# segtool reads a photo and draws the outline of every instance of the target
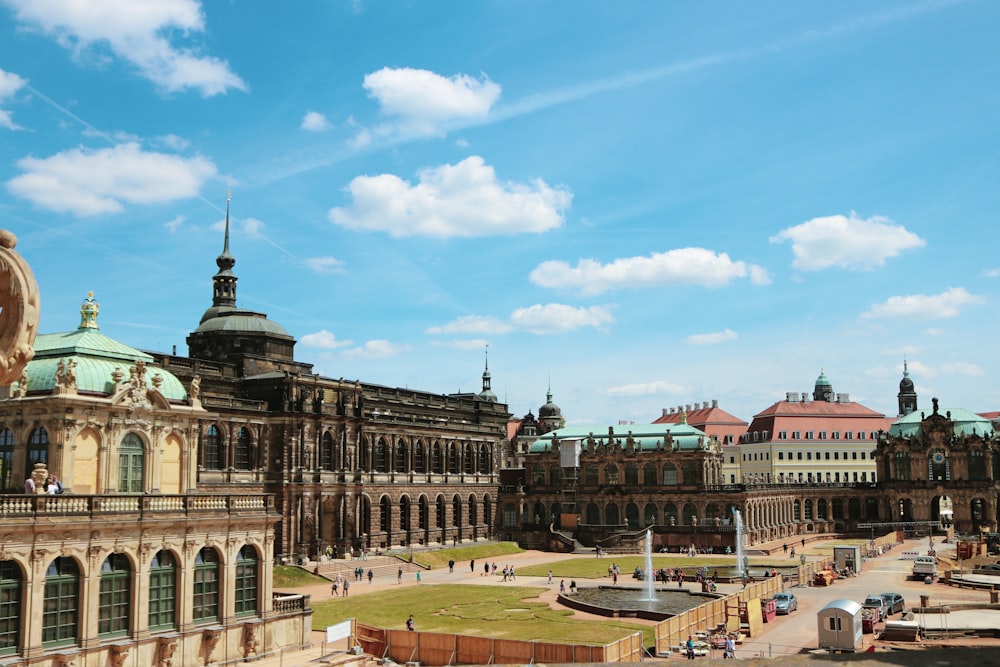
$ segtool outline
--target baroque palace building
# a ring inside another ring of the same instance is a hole
[[[689,422],[685,408],[663,414],[655,424],[561,428],[541,435],[525,449],[523,468],[505,471],[500,500],[502,531],[527,545],[560,550],[572,548],[574,539],[588,546],[613,546],[651,528],[657,546],[673,550],[693,544],[701,548],[735,547],[734,509],[742,518],[746,545],[783,538],[792,543],[809,534],[821,532],[852,532],[867,534],[874,529],[996,531],[1000,479],[1000,447],[990,418],[955,408],[940,416],[936,406],[932,416],[917,412],[917,396],[905,365],[898,396],[900,414],[895,421],[837,394],[824,373],[819,376],[812,396],[791,394],[758,414],[742,436],[739,421],[727,414],[710,417],[718,404],[700,406],[700,429]]]

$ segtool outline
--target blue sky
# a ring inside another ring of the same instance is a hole
[[[1000,134],[1000,5],[988,2],[368,2],[261,2],[0,0],[0,225],[15,232],[41,286],[43,333],[76,328],[80,300],[92,289],[102,306],[102,332],[138,348],[179,352],[209,303],[228,190],[231,194],[239,306],[267,313],[297,338],[296,355],[326,375],[439,392],[478,391],[487,344],[494,390],[518,416],[543,404],[548,384],[571,423],[649,422],[666,407],[712,400],[746,421],[789,391],[809,391],[821,369],[851,398],[893,416],[904,355],[924,407],[937,395],[944,405],[998,411],[996,317]]]

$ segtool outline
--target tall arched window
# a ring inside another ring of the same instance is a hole
[[[475,471],[475,457],[473,448],[471,444],[466,444],[463,457],[463,467],[465,474],[473,474]]]
[[[0,655],[17,652],[20,647],[20,636],[23,578],[20,568],[13,560],[0,561]]]
[[[983,449],[972,449],[969,451],[968,466],[969,480],[976,481],[987,480],[986,471],[986,465],[984,453]]]
[[[630,462],[625,465],[625,486],[638,486],[638,468],[636,464]]]
[[[391,530],[392,521],[391,508],[391,502],[388,496],[383,495],[380,499],[380,530],[384,533],[389,533]]]
[[[443,496],[439,495],[436,499],[436,515],[437,527],[442,530],[446,527],[447,523],[446,518],[446,505]]]
[[[426,464],[426,454],[424,445],[422,441],[417,441],[414,450],[414,471],[418,473],[427,473]]]
[[[334,470],[333,465],[334,457],[333,453],[334,447],[334,442],[330,432],[328,431],[323,434],[320,456],[320,467],[324,470]]]
[[[235,586],[235,615],[248,615],[258,613],[258,559],[256,551],[251,545],[245,545],[239,552],[236,559]]]
[[[456,474],[459,472],[458,453],[458,449],[456,443],[451,443],[447,445],[448,458],[447,465],[447,472]]]
[[[149,593],[149,618],[148,625],[151,630],[171,629],[176,627],[176,574],[177,570],[174,557],[169,551],[161,550],[153,558],[150,568]]]
[[[432,447],[432,473],[440,474],[444,472],[442,451],[440,443],[435,442]]]
[[[13,433],[9,428],[5,428],[0,431],[0,491],[7,490],[13,488],[14,482],[12,465],[13,461]]]
[[[428,500],[425,496],[421,495],[418,502],[418,526],[420,530],[427,530],[429,526],[428,523],[429,513]]]
[[[384,439],[379,439],[379,440],[376,446],[375,459],[375,472],[388,472],[388,449]]]
[[[655,463],[646,463],[643,467],[643,485],[646,486],[654,487],[658,485],[658,470]]]
[[[239,470],[248,470],[251,468],[252,454],[252,441],[250,432],[246,427],[241,427],[238,432],[236,441],[235,462],[235,468]]]
[[[677,485],[678,483],[678,473],[674,464],[670,463],[666,463],[663,467],[663,484],[668,486]]]
[[[195,560],[192,619],[197,623],[213,622],[219,620],[220,561],[218,553],[214,548],[204,547],[198,553]]]
[[[112,553],[107,557],[101,567],[98,618],[98,634],[108,636],[122,636],[128,634],[130,627],[131,591],[131,566],[127,557],[123,554]]]
[[[49,437],[45,428],[41,427],[33,429],[30,435],[27,448],[25,477],[30,476],[34,469],[35,463],[45,463],[47,466],[49,459]]]
[[[49,566],[46,573],[44,591],[42,641],[47,646],[77,644],[79,600],[79,567],[74,559],[67,557],[57,557]]]
[[[211,425],[206,430],[202,440],[203,464],[205,469],[214,470],[222,469],[221,445],[221,441],[219,429],[215,425]]]
[[[584,470],[584,483],[588,486],[597,486],[599,482],[599,471],[597,465],[593,464],[588,464]]]
[[[620,485],[619,470],[618,465],[610,463],[605,466],[604,474],[605,472],[605,484],[610,485]]]
[[[406,473],[409,469],[409,464],[407,454],[407,447],[403,440],[399,440],[396,445],[394,460],[394,470],[398,473]]]
[[[905,450],[897,450],[895,453],[895,479],[899,481],[910,481],[911,476],[910,472],[910,461],[909,452]]]
[[[143,440],[136,433],[127,433],[123,438],[119,446],[118,493],[142,493],[144,489],[144,458],[145,452]]]

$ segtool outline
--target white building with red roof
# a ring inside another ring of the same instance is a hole
[[[887,431],[894,420],[851,400],[846,393],[835,393],[827,376],[821,372],[811,396],[807,393],[787,392],[785,400],[776,402],[756,415],[738,443],[740,471],[740,478],[727,480],[731,483],[760,484],[830,484],[876,482],[876,466],[873,456],[879,431]]]

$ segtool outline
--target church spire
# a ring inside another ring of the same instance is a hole
[[[216,262],[219,270],[213,278],[213,307],[222,307],[235,308],[236,302],[236,283],[238,279],[232,271],[236,261],[229,249],[230,215],[230,208],[231,194],[227,190],[227,203],[225,224],[224,247],[222,253],[217,257]]]
[[[902,417],[916,411],[917,409],[917,395],[913,381],[909,376],[907,361],[904,355],[904,360],[903,377],[899,383],[898,404],[898,416]]]
[[[488,344],[485,351],[485,367],[482,376],[482,390],[479,395],[480,398],[492,402],[496,402],[497,398],[491,389],[491,375],[488,368]]]

